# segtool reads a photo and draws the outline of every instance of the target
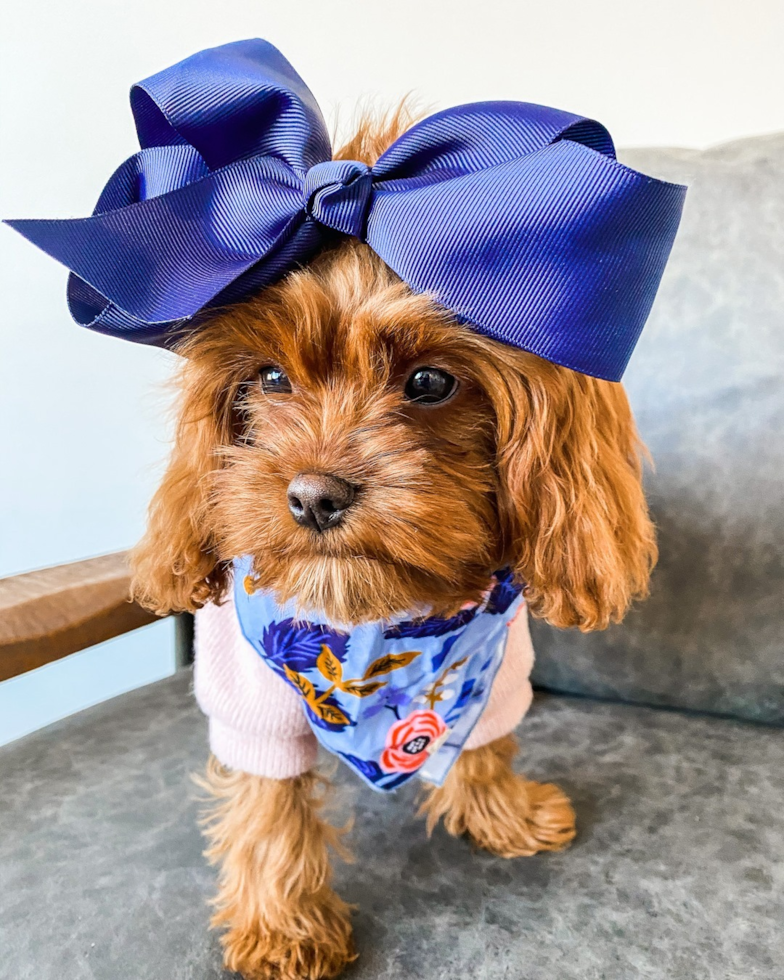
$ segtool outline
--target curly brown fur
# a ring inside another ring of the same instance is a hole
[[[657,551],[640,480],[643,451],[622,386],[576,373],[462,327],[427,297],[414,295],[365,244],[337,238],[307,265],[239,305],[212,312],[182,345],[180,416],[171,463],[151,506],[148,531],[133,555],[134,595],[157,613],[194,609],[225,596],[231,559],[240,554],[252,556],[254,585],[349,624],[381,619],[422,606],[444,615],[481,596],[493,571],[510,564],[523,582],[530,611],[557,626],[596,630],[621,619],[631,601],[645,595]],[[225,928],[226,965],[250,976],[332,976],[352,957],[347,908],[328,888],[327,845],[337,840],[315,814],[312,776],[281,783],[213,768],[208,779],[220,803],[209,825],[211,859],[222,865],[215,923]],[[573,836],[573,812],[559,789],[527,782],[511,770],[512,742],[503,740],[462,756],[442,789],[433,790],[425,807],[430,827],[442,817],[450,833],[468,833],[481,845],[507,857],[560,848]],[[287,487],[302,472],[334,474],[356,487],[356,499],[340,526],[320,535],[294,523],[287,509]],[[411,120],[403,106],[380,124],[365,121],[337,157],[372,162]],[[427,364],[455,375],[460,386],[452,399],[427,408],[405,401],[402,388],[413,369]],[[274,364],[291,378],[292,393],[274,396],[261,391],[259,371]]]
[[[510,562],[526,582],[529,608],[555,625],[595,629],[621,618],[632,598],[644,595],[656,548],[641,485],[639,444],[625,394],[619,385],[583,376],[459,327],[424,297],[412,295],[365,245],[346,241],[262,294],[220,316],[183,347],[182,416],[173,461],[152,506],[149,530],[134,556],[136,597],[156,610],[191,609],[222,595],[226,582],[223,563],[240,553],[254,556],[257,585],[348,622],[369,621],[425,602],[444,612],[480,595],[492,570]],[[299,471],[334,472],[360,488],[360,500],[343,526],[324,536],[291,525],[285,489]],[[423,409],[405,402],[400,392],[406,374],[423,362],[446,369],[461,381],[457,395],[443,405]],[[253,379],[268,362],[283,365],[296,389],[289,396],[264,396]]]
[[[506,736],[480,748],[463,752],[450,771],[442,787],[429,787],[418,814],[425,817],[429,835],[442,818],[447,832],[454,836],[467,835],[480,847],[505,858],[530,856],[539,852],[561,850],[575,837],[575,815],[568,799],[557,786],[528,781],[513,771],[511,763],[518,749],[514,737]]]
[[[291,779],[274,780],[226,770],[211,757],[204,778],[197,782],[212,795],[214,803],[202,822],[209,846],[205,853],[211,863],[220,865],[219,885],[212,925],[225,931],[221,939],[227,969],[241,972],[249,980],[287,980],[337,977],[346,965],[356,958],[351,934],[350,907],[331,890],[330,848],[347,857],[338,830],[319,818],[326,780],[311,773]]]

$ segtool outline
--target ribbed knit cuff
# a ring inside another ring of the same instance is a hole
[[[489,703],[480,717],[464,746],[468,750],[478,748],[511,733],[519,724],[531,705],[533,694],[530,682],[526,681],[518,690],[514,690],[500,703]]]
[[[264,777],[280,779],[291,778],[302,774],[314,766],[317,753],[317,741],[312,732],[302,736],[283,738],[268,736],[261,738],[241,733],[213,717],[209,719],[209,738],[211,751],[222,764],[229,768]]]

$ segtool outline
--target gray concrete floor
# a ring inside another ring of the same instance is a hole
[[[468,976],[475,980],[781,980],[784,976],[784,732],[771,728],[643,708],[541,696],[519,732],[526,751],[519,763],[532,778],[555,780],[573,797],[581,834],[569,852],[509,862],[484,854],[438,831],[430,842],[413,814],[414,789],[408,787],[392,798],[379,796],[339,769],[336,818],[355,813],[354,864],[337,866],[336,886],[346,899],[359,905],[355,926],[360,959],[346,974],[350,980],[451,980]],[[190,774],[206,759],[206,726],[190,696],[188,671],[168,680],[99,706],[0,750],[0,977],[15,980],[216,980],[222,976],[218,942],[206,927],[214,874],[203,862]]]

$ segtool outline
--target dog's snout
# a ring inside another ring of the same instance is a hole
[[[349,482],[330,474],[300,473],[290,483],[288,489],[288,505],[291,513],[297,523],[318,532],[325,531],[340,524],[346,512],[354,501],[355,489]]]

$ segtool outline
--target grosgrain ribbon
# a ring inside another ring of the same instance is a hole
[[[584,373],[619,381],[649,313],[679,224],[685,188],[642,175],[616,162],[610,133],[595,121],[555,109],[512,101],[463,105],[435,114],[411,128],[370,167],[355,161],[334,161],[325,124],[315,99],[292,67],[273,46],[257,38],[203,51],[133,87],[131,104],[142,149],[114,172],[89,219],[11,221],[11,226],[72,270],[68,293],[70,310],[80,325],[135,341],[169,346],[194,325],[192,319],[198,312],[239,299],[306,261],[336,232],[364,240],[415,292],[427,293],[476,330]]]

